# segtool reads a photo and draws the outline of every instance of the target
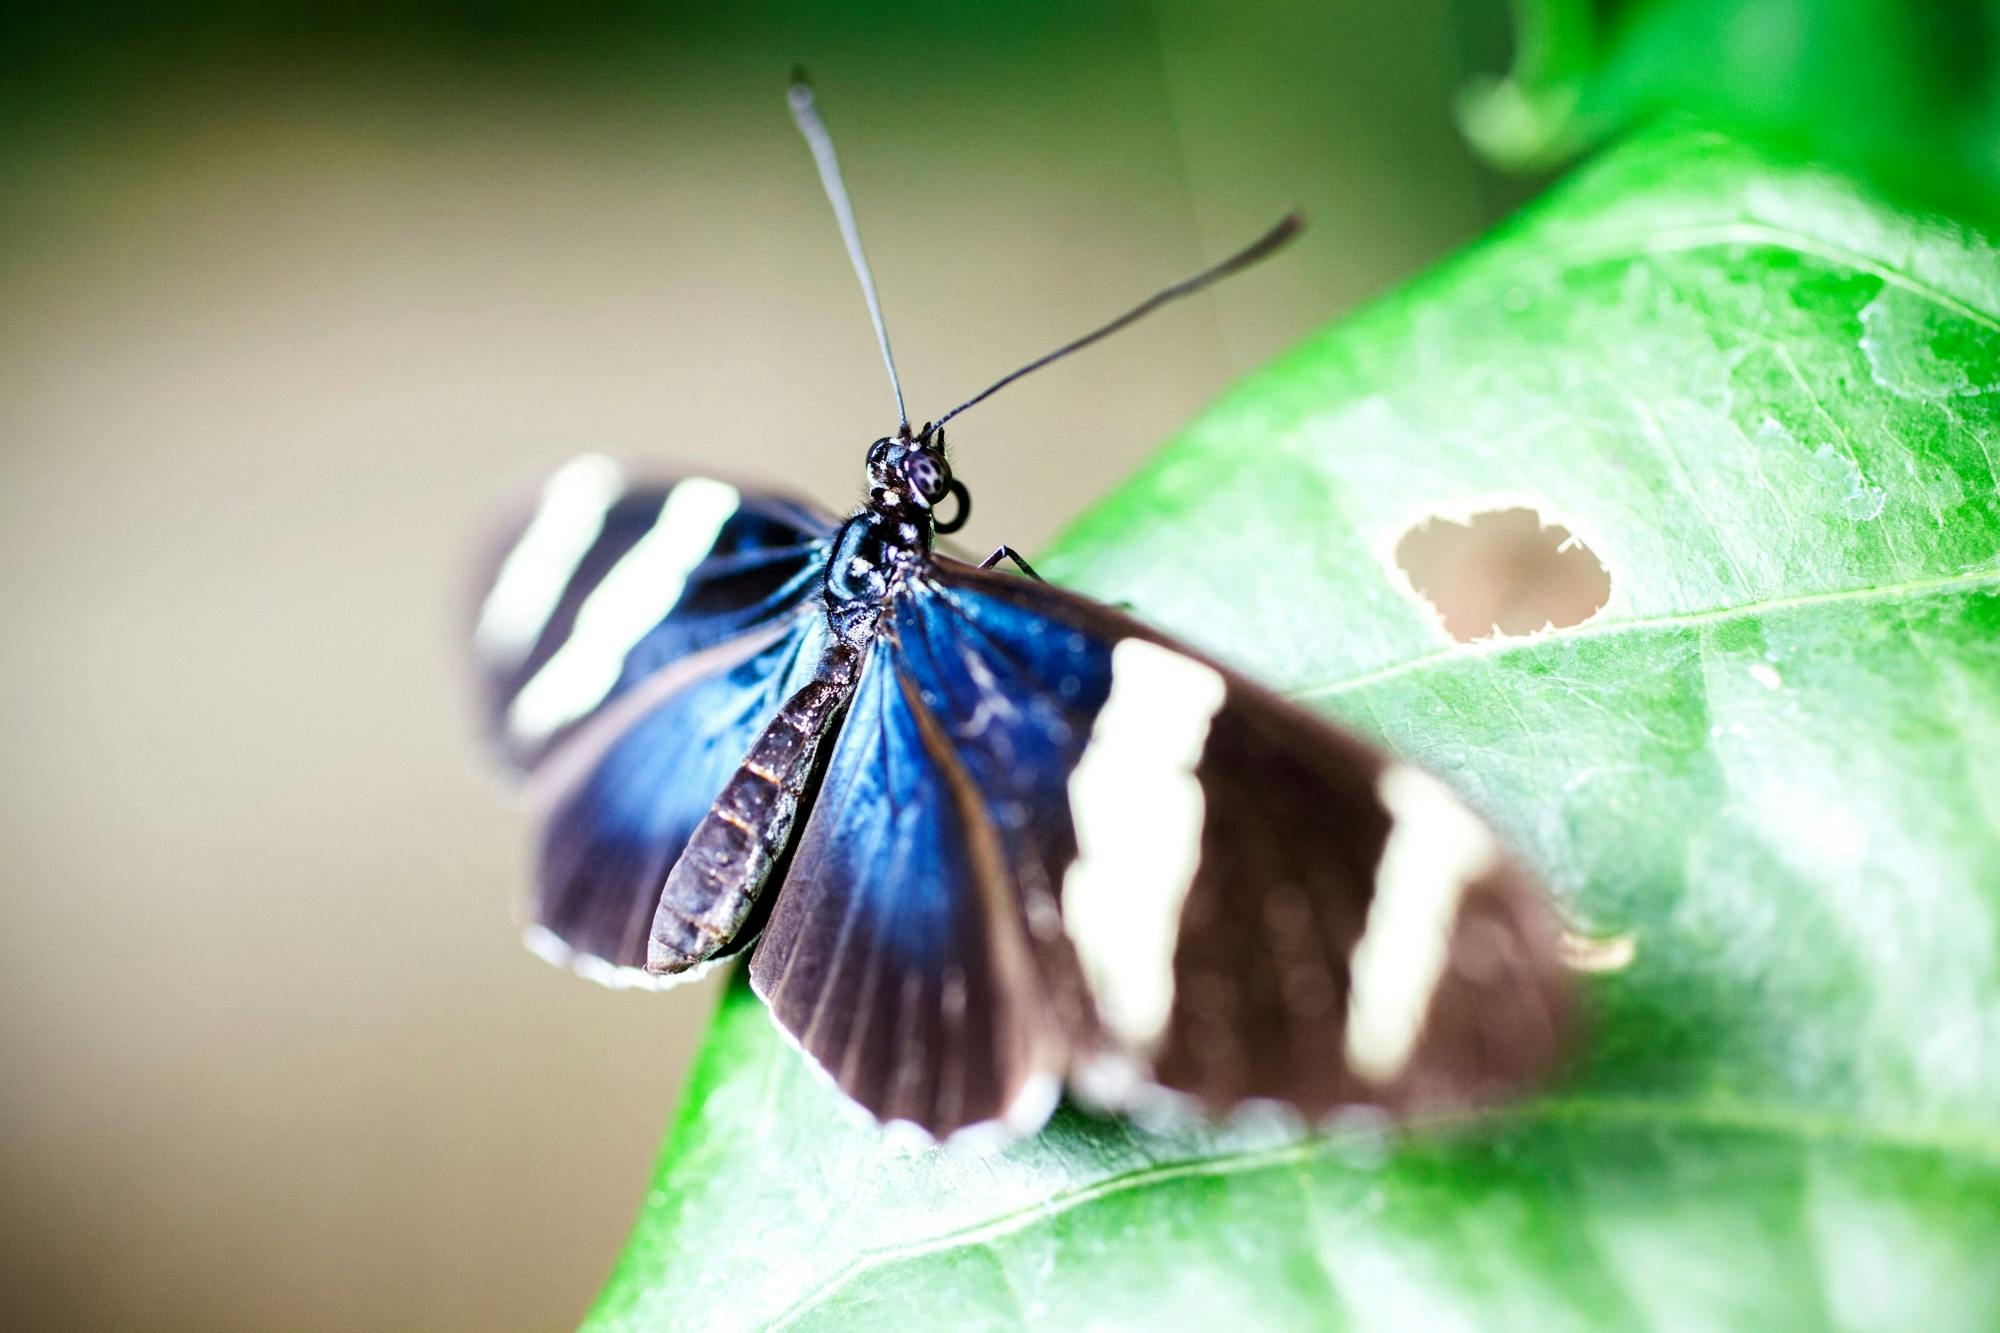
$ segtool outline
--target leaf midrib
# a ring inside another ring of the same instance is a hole
[[[1815,1142],[1845,1142],[1868,1148],[1962,1156],[2000,1167],[2000,1133],[1940,1125],[1920,1134],[1889,1123],[1809,1113],[1765,1103],[1677,1101],[1590,1097],[1546,1098],[1499,1111],[1470,1112],[1429,1123],[1429,1131],[1476,1125],[1487,1129],[1569,1121],[1660,1126],[1757,1134]],[[1313,1161],[1358,1136],[1334,1132],[1269,1148],[1220,1154],[1145,1166],[1085,1184],[986,1220],[928,1238],[862,1252],[774,1317],[769,1327],[784,1328],[821,1307],[862,1276],[904,1260],[992,1241],[1098,1200],[1176,1180],[1226,1176]]]
[[[1615,619],[1595,618],[1578,626],[1533,634],[1452,644],[1360,673],[1285,690],[1289,696],[1302,701],[1336,696],[1439,663],[1491,659],[1570,640],[1612,637],[1622,633],[1717,624],[1809,606],[1917,597],[2000,584],[2000,568],[1985,568],[1948,576],[1861,588],[1841,589],[1779,597],[1701,611]]]

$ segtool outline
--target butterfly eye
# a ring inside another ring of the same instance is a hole
[[[950,489],[951,481],[949,470],[938,457],[927,452],[913,452],[904,461],[902,470],[905,481],[929,505],[934,505],[943,499]]]

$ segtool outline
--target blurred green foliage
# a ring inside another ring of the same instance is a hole
[[[2000,4],[1992,0],[1516,0],[1517,52],[1512,74],[1471,88],[1461,109],[1468,134],[1497,161],[1544,168],[1663,111],[1688,111],[1731,132],[1837,164],[1922,205],[1976,215],[1989,224],[2000,218]]]

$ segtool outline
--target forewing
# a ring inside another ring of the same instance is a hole
[[[509,522],[480,576],[471,638],[485,730],[504,767],[523,774],[608,705],[662,668],[783,621],[815,593],[837,519],[797,500],[743,489],[709,477],[635,478],[610,458],[586,454],[553,473],[521,513]]]
[[[1555,920],[1535,882],[1443,784],[1123,615],[1048,585],[938,559],[892,621],[906,661],[922,661],[959,765],[972,775],[1011,848],[1004,860],[1025,919],[1040,917],[1053,897],[1057,926],[1037,937],[1041,976],[1069,1040],[1071,1079],[1101,1101],[1127,1106],[1167,1088],[1218,1112],[1252,1098],[1285,1101],[1314,1119],[1344,1105],[1373,1104],[1402,1114],[1476,1103],[1521,1087],[1553,1064],[1568,1007]],[[1089,1001],[1076,1005],[1061,982],[1078,971]]]

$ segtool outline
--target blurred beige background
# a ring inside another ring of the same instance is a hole
[[[487,505],[506,488],[584,448],[677,458],[772,477],[838,504],[856,494],[863,446],[893,423],[863,308],[781,93],[792,61],[810,64],[844,155],[916,413],[925,415],[1241,242],[1296,204],[1312,225],[1295,253],[996,398],[952,434],[978,506],[964,545],[1035,547],[1241,371],[1475,233],[1510,202],[1457,142],[1447,107],[1464,65],[1498,34],[1466,29],[1466,5],[1371,0],[1232,11],[1169,2],[1027,10],[991,33],[969,12],[939,23],[879,5],[857,20],[651,16],[554,30],[404,19],[381,30],[282,25],[15,29],[0,162],[0,818],[7,850],[0,950],[0,1321],[11,1327],[535,1329],[573,1324],[617,1251],[713,996],[609,994],[548,968],[519,948],[511,914],[531,830],[471,765],[452,634],[463,556]]]

